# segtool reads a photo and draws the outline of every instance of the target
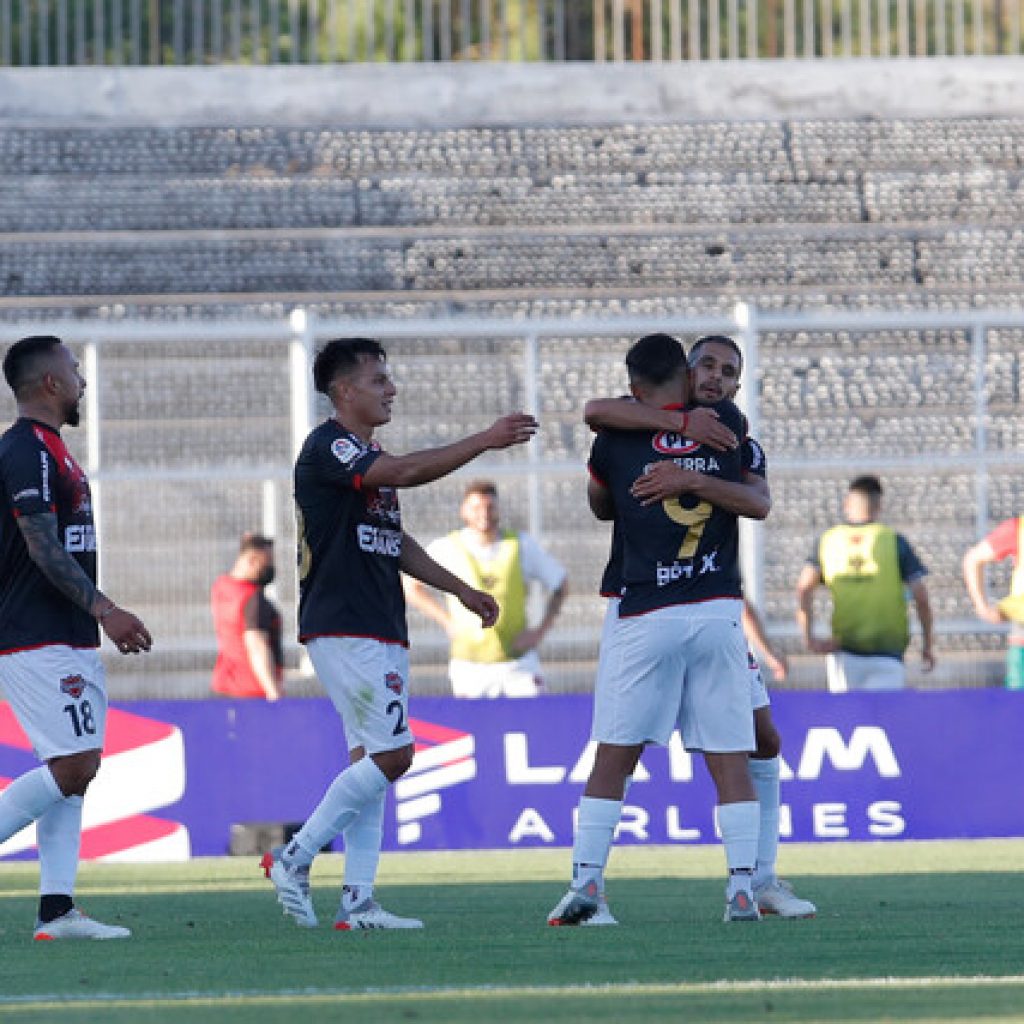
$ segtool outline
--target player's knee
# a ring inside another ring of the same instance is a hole
[[[100,751],[88,751],[82,753],[54,759],[49,764],[50,769],[59,788],[65,796],[84,795],[86,790],[97,774],[100,764]]]
[[[408,771],[412,764],[414,753],[414,746],[410,744],[398,749],[389,751],[385,753],[373,755],[374,760],[378,767],[390,782],[394,782]]]
[[[757,729],[756,736],[756,748],[755,757],[762,759],[767,759],[779,756],[781,749],[781,738],[774,726],[770,724],[766,727]]]

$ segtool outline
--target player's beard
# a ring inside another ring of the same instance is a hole
[[[80,410],[80,399],[75,401],[73,405],[68,410],[65,415],[65,423],[71,427],[75,427],[79,425],[81,417]]]

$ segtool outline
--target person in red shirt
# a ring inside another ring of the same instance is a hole
[[[211,606],[218,645],[218,656],[214,667],[211,688],[218,695],[240,698],[264,698],[272,702],[284,695],[283,676],[282,621],[279,612],[266,596],[265,589],[274,579],[275,570],[272,540],[255,533],[245,533],[241,539],[239,553],[231,571],[217,578],[211,588]]]
[[[963,572],[966,586],[976,613],[983,621],[998,624],[1009,621],[1011,625],[1006,658],[1006,673],[1005,684],[1008,689],[1024,690],[1024,561],[1021,557],[1021,535],[1024,530],[1024,517],[1015,517],[1003,521],[966,552],[963,561]],[[984,574],[984,566],[1012,558],[1014,567],[1008,596],[997,602],[990,601],[986,593]]]

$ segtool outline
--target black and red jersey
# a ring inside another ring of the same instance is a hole
[[[299,638],[302,643],[319,636],[352,636],[369,637],[404,645],[408,642],[404,597],[399,570],[403,537],[397,491],[393,488],[365,488],[362,477],[382,452],[377,442],[366,443],[332,418],[317,426],[306,439],[295,466],[294,489],[298,523],[300,597],[299,604]]]
[[[590,469],[595,478],[610,490],[616,509],[616,527],[611,558],[602,580],[602,594],[622,593],[621,615],[637,614],[670,605],[722,598],[739,598],[742,594],[738,558],[738,525],[736,515],[689,496],[644,507],[628,493],[633,482],[655,461],[674,460],[685,468],[739,483],[744,472],[765,474],[765,457],[757,442],[745,437],[745,420],[731,401],[714,405],[723,423],[745,440],[737,450],[721,453],[672,432],[606,431],[598,435],[591,452]]]
[[[60,592],[31,560],[16,518],[50,512],[56,515],[59,541],[94,584],[97,578],[97,547],[90,489],[86,475],[68,451],[59,433],[43,423],[21,417],[0,437],[0,654],[58,644],[90,649],[99,645],[99,630],[95,618]]]

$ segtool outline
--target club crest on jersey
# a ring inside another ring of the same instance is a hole
[[[331,451],[341,464],[347,468],[351,466],[357,459],[362,454],[363,450],[361,446],[348,437],[339,437],[334,440],[331,445]]]
[[[81,674],[75,674],[64,677],[60,680],[60,687],[62,692],[75,699],[79,698],[85,690],[87,682]]]
[[[399,696],[403,692],[404,683],[399,673],[391,671],[387,673],[385,677],[385,685],[389,690]]]
[[[697,450],[700,444],[687,438],[678,432],[662,431],[655,435],[652,441],[653,448],[660,453],[672,456],[687,454]]]

